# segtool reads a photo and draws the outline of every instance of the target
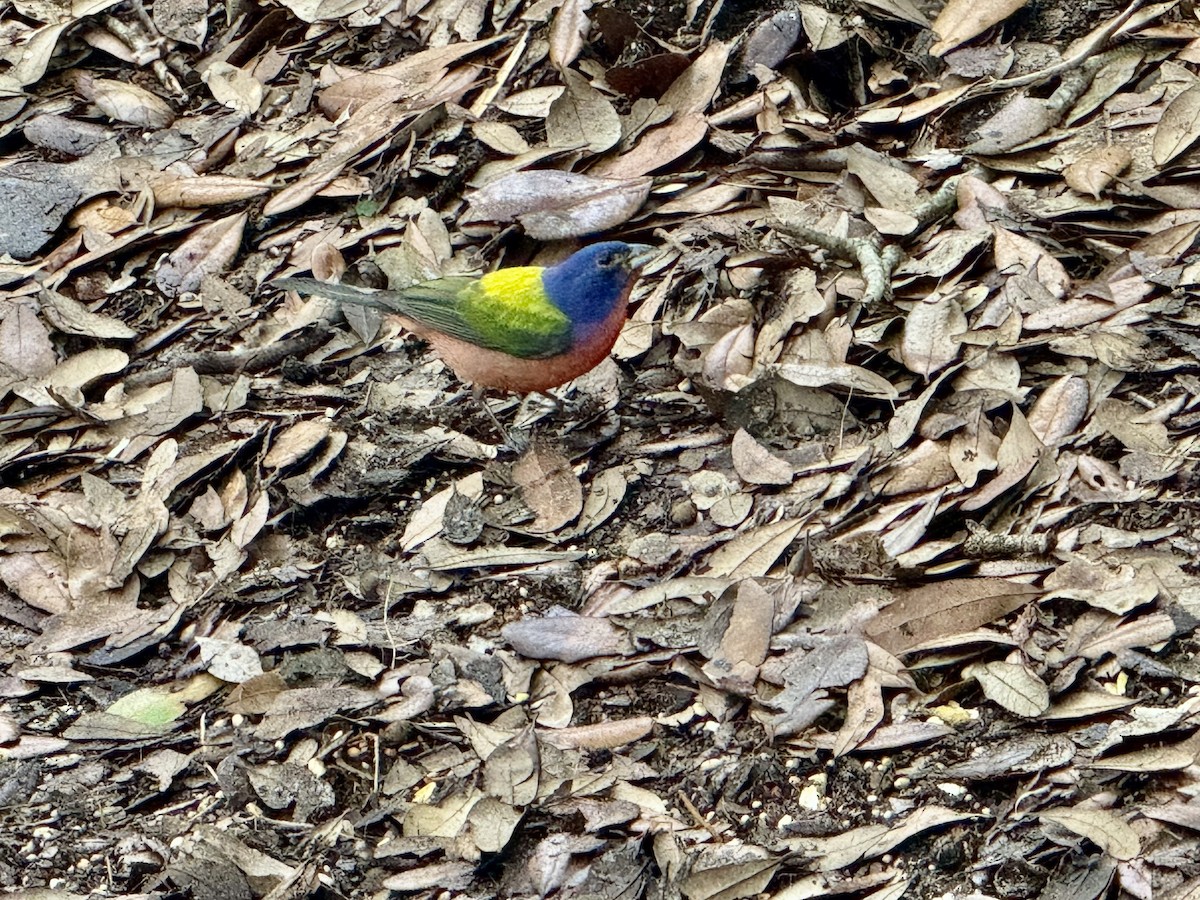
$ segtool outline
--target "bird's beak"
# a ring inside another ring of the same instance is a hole
[[[627,267],[632,270],[640,268],[657,256],[659,252],[659,248],[650,245],[634,243],[628,245]]]

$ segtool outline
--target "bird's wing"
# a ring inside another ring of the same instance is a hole
[[[464,324],[482,339],[484,345],[521,358],[545,358],[565,352],[571,348],[573,333],[571,319],[549,299],[543,286],[541,267],[511,267],[488,273],[472,284],[460,295],[460,309]]]
[[[480,278],[453,276],[419,284],[400,290],[369,291],[346,285],[327,284],[304,278],[287,278],[274,282],[279,287],[400,314],[431,330],[482,347],[529,359],[546,358],[567,351],[573,342],[570,319],[547,298],[541,284],[541,269],[537,267],[516,267],[496,271]]]

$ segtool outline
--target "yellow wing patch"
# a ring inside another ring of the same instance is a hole
[[[541,267],[513,267],[494,271],[483,276],[470,289],[463,308],[463,315],[467,322],[490,346],[520,357],[545,357],[565,351],[570,346],[572,329],[569,318],[549,300],[544,291]]]
[[[539,267],[525,266],[500,269],[486,274],[480,278],[479,285],[488,297],[497,300],[517,313],[523,313],[537,315],[543,314],[548,302],[543,289],[541,275],[543,270]]]

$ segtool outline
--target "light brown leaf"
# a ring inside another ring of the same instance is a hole
[[[550,29],[549,46],[549,55],[551,63],[560,70],[565,70],[578,56],[584,45],[584,39],[589,29],[589,22],[586,14],[591,5],[591,0],[564,0],[557,12]]]
[[[540,617],[530,617],[505,625],[501,633],[517,652],[531,659],[550,659],[565,662],[575,662],[600,656],[623,655],[629,648],[625,634],[604,618],[565,614]]]
[[[1078,807],[1056,809],[1039,813],[1040,819],[1054,823],[1093,842],[1106,853],[1118,860],[1125,861],[1135,858],[1140,853],[1141,843],[1136,831],[1119,816],[1106,810]]]
[[[547,141],[551,147],[566,150],[585,148],[594,154],[599,154],[615,146],[621,138],[621,123],[618,114],[610,101],[594,88],[584,76],[573,70],[566,70],[563,75],[567,90],[553,102],[546,120]]]
[[[777,485],[790,484],[794,477],[794,469],[790,464],[772,454],[743,429],[739,429],[732,440],[731,449],[734,468],[741,479],[749,484]]]
[[[511,173],[466,196],[471,206],[468,214],[472,220],[519,221],[531,237],[540,240],[560,240],[604,231],[624,223],[638,211],[649,196],[651,178],[607,179],[551,170]]]
[[[1200,84],[1195,84],[1177,95],[1168,105],[1156,127],[1152,145],[1152,154],[1155,164],[1161,167],[1166,165],[1189,148],[1200,136]]]
[[[1065,181],[1069,187],[1080,192],[1089,194],[1097,199],[1133,161],[1133,154],[1123,145],[1110,145],[1094,149],[1067,165],[1063,172]]]
[[[929,53],[934,56],[941,56],[993,26],[1003,21],[1026,5],[1026,0],[960,0],[949,0],[935,19],[931,27],[938,39],[930,48]]]
[[[1023,664],[997,661],[969,666],[963,672],[964,676],[977,679],[986,697],[1014,714],[1027,718],[1039,716],[1049,708],[1049,688],[1032,670]]]
[[[901,357],[906,367],[912,372],[928,377],[956,361],[962,341],[961,337],[968,325],[961,306],[955,297],[944,297],[933,302],[918,303],[906,316],[901,343]]]
[[[583,509],[583,489],[567,458],[557,447],[541,442],[534,442],[513,466],[512,472],[514,483],[520,492],[523,500],[536,516],[534,523],[523,525],[523,530],[537,534],[554,532],[575,519]]]
[[[112,79],[96,78],[86,73],[80,73],[76,80],[76,88],[83,97],[92,102],[106,115],[113,119],[140,127],[154,129],[165,128],[173,123],[175,115],[171,108],[162,98],[139,86],[123,81]]]
[[[166,296],[177,297],[182,293],[196,291],[205,275],[217,274],[226,270],[240,249],[244,230],[248,220],[248,214],[243,212],[232,214],[216,221],[199,226],[177,248],[171,252],[155,274],[155,283]]]

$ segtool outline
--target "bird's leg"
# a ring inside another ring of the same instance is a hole
[[[485,389],[477,385],[472,385],[472,395],[477,405],[484,411],[495,427],[504,445],[512,449],[517,453],[521,453],[528,448],[529,442],[525,436],[511,431],[504,426],[495,415],[490,406],[486,401]]]

